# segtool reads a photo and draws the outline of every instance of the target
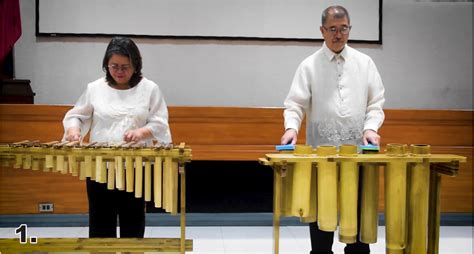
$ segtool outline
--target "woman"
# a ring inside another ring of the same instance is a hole
[[[138,48],[134,42],[128,38],[116,37],[110,41],[104,56],[102,67],[106,76],[90,83],[73,108],[67,112],[63,121],[65,132],[64,140],[73,141],[81,140],[90,130],[90,142],[97,142],[120,143],[124,141],[144,142],[150,145],[154,139],[161,143],[171,143],[171,136],[168,121],[167,107],[158,85],[142,76],[142,59]],[[143,198],[135,198],[133,193],[116,190],[108,190],[106,184],[94,182],[87,178],[87,188],[89,203],[89,237],[116,237],[117,215],[120,222],[120,237],[126,237],[143,238],[145,227],[145,210]]]

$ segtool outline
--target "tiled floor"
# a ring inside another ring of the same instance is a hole
[[[199,254],[272,254],[272,227],[187,227],[187,239],[194,239],[193,254]],[[441,226],[440,253],[445,254],[473,254],[473,227],[453,227]],[[280,254],[304,254],[309,253],[310,245],[308,228],[301,226],[287,226],[281,228],[280,249]],[[65,227],[61,228],[55,227],[38,227],[34,228],[30,227],[28,230],[28,236],[45,237],[53,237],[76,238],[88,236],[88,227]],[[169,237],[178,238],[180,232],[178,227],[147,227],[145,237]],[[377,243],[371,245],[372,253],[385,253],[385,227],[379,227],[378,234],[379,238]],[[16,238],[15,232],[15,228],[0,228],[0,238]],[[344,245],[335,240],[333,251],[336,253],[343,253]]]

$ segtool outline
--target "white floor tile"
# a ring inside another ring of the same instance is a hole
[[[222,227],[188,227],[186,230],[186,239],[193,239],[193,254],[204,254],[208,253],[210,254],[225,253],[223,237],[222,232]]]
[[[89,228],[87,227],[78,227],[77,230],[78,228],[77,237],[80,238],[88,238],[89,236]]]
[[[0,228],[0,238],[8,238],[9,232],[15,229],[11,228]]]
[[[186,239],[193,239],[193,254],[273,254],[273,227],[186,227]],[[441,234],[439,252],[445,254],[473,254],[473,227],[441,227],[440,236]],[[296,226],[292,227],[280,227],[280,254],[308,254],[311,248],[309,236],[309,229],[305,226]],[[88,237],[88,227],[29,227],[27,232],[29,237],[34,236],[39,238],[46,237],[79,238]],[[180,238],[180,227],[147,227],[145,233],[146,237],[165,237]],[[378,239],[377,243],[371,245],[371,253],[377,254],[381,254],[385,253],[385,227],[379,227],[378,232]],[[19,238],[15,233],[15,228],[0,228],[0,238]],[[334,253],[343,253],[344,244],[338,242],[336,231],[333,249]]]
[[[222,227],[222,233],[224,244],[225,252],[226,254],[249,253],[270,253],[271,251],[272,242],[271,238],[272,234],[272,227]]]
[[[178,227],[147,227],[146,230],[146,232],[150,232],[147,234],[151,237],[158,238],[180,238],[180,228]]]
[[[439,253],[454,254],[473,254],[473,227],[441,227],[440,234]]]
[[[307,226],[289,226],[285,228],[287,228],[289,233],[291,234],[296,243],[298,247],[296,248],[302,253],[308,253],[311,248],[309,229],[309,227]]]

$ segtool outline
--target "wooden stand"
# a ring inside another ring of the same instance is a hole
[[[135,252],[155,252],[178,253],[183,253],[186,251],[192,251],[193,240],[186,240],[185,243],[181,242],[179,238],[39,238],[37,243],[33,244],[29,243],[24,244],[20,244],[19,239],[0,239],[0,244],[2,253],[14,253],[39,252],[43,253],[54,252],[100,252]],[[183,247],[184,243],[184,251],[180,251]]]

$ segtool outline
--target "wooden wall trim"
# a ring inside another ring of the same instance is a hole
[[[193,160],[255,160],[267,153],[274,151],[274,145],[278,144],[283,131],[283,108],[248,108],[226,107],[169,107],[170,125],[174,143],[185,142],[193,147]],[[469,147],[473,146],[472,125],[473,111],[453,110],[420,110],[386,109],[386,121],[380,131],[382,138],[382,145],[389,143],[423,143],[435,146],[460,146]],[[57,105],[16,105],[2,104],[0,108],[0,142],[13,142],[25,139],[38,139],[48,141],[60,139],[63,134],[62,119],[64,115],[71,106]],[[303,125],[299,135],[299,143],[305,143],[305,129]]]
[[[274,146],[278,143],[283,132],[283,109],[279,108],[198,107],[169,107],[170,123],[174,143],[185,142],[191,146],[194,160],[206,160],[233,161],[240,160],[254,161],[268,153],[274,152]],[[382,138],[382,149],[388,143],[404,143],[408,144],[421,143],[432,145],[432,153],[448,153],[462,155],[468,157],[468,162],[461,165],[459,176],[455,178],[443,177],[441,199],[442,212],[473,212],[473,194],[472,187],[473,171],[472,167],[473,151],[473,137],[472,132],[473,110],[434,110],[386,109],[386,121],[380,131]],[[55,202],[56,213],[87,213],[87,205],[84,184],[75,177],[39,172],[27,172],[23,170],[14,170],[0,169],[0,214],[14,214],[37,213],[37,202]],[[46,141],[59,140],[63,134],[62,119],[71,106],[65,105],[38,105],[0,104],[0,143],[8,143],[26,139]],[[300,143],[305,143],[305,131],[303,126],[298,138]],[[381,179],[381,191],[383,191],[383,179]],[[34,193],[23,191],[34,189]],[[384,209],[382,199],[380,208]]]

